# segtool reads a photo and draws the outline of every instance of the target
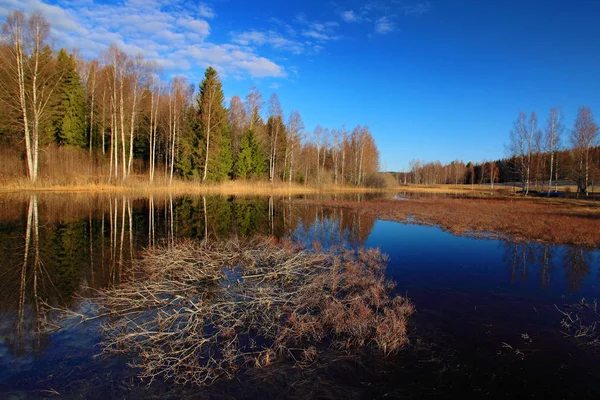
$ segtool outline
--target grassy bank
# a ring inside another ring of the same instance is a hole
[[[438,226],[454,234],[463,235],[504,237],[514,241],[533,241],[556,244],[574,244],[594,248],[600,248],[600,203],[593,201],[567,199],[525,198],[517,196],[514,197],[472,198],[417,197],[404,201],[381,199],[358,202],[344,201],[309,201],[326,206],[345,207],[367,215],[386,220]]]
[[[336,185],[313,185],[291,184],[279,182],[273,183],[266,181],[231,181],[220,183],[203,184],[196,182],[175,180],[170,184],[164,180],[151,183],[141,177],[133,177],[124,182],[117,182],[113,184],[57,184],[41,182],[33,184],[25,180],[15,181],[0,185],[0,193],[27,193],[42,192],[65,193],[127,193],[139,195],[168,193],[176,195],[195,194],[238,195],[263,195],[276,194],[283,195],[327,193],[346,193],[369,192],[387,190],[396,191],[396,188],[381,189]]]

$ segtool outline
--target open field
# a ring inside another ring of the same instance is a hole
[[[324,206],[345,207],[370,216],[385,220],[440,226],[441,228],[454,234],[463,235],[507,237],[514,241],[533,241],[556,244],[575,244],[593,248],[600,248],[600,203],[591,201],[570,199],[525,198],[519,196],[515,197],[471,198],[416,197],[405,200],[378,199],[360,202],[342,201],[313,201]],[[300,202],[313,202],[308,200],[296,200]]]

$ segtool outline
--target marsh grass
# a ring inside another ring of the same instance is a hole
[[[277,360],[288,360],[301,369],[313,365],[329,347],[348,354],[357,349],[371,350],[386,355],[397,353],[407,344],[407,320],[413,312],[413,305],[403,297],[391,295],[393,284],[385,278],[386,256],[375,249],[351,250],[347,249],[309,250],[294,243],[264,238],[244,242],[234,239],[225,242],[187,241],[146,253],[137,267],[138,279],[99,292],[94,300],[100,311],[83,319],[105,317],[103,349],[104,354],[128,354],[140,377],[150,381],[160,377],[180,384],[209,385],[221,377],[231,378],[250,368],[265,368]]]
[[[391,188],[383,189],[377,189],[361,187],[336,185],[326,185],[316,186],[312,185],[292,184],[280,182],[274,183],[258,180],[250,180],[244,181],[238,180],[215,183],[204,183],[174,179],[172,183],[164,179],[158,179],[151,184],[146,176],[138,175],[132,175],[124,181],[117,180],[111,183],[57,183],[53,181],[43,181],[33,184],[24,178],[14,179],[0,184],[0,193],[80,193],[94,194],[99,193],[109,193],[133,195],[140,196],[154,194],[193,195],[292,195],[330,193],[366,193],[386,191],[395,191]],[[96,181],[105,182],[104,178]]]
[[[439,226],[445,230],[458,235],[505,238],[514,241],[530,241],[557,244],[572,244],[595,248],[600,247],[600,204],[593,201],[566,199],[524,198],[520,197],[483,199],[479,198],[415,197],[405,201],[378,199],[359,202],[326,200],[322,201],[312,200],[292,200],[298,202],[312,203],[327,206],[349,208],[362,214],[385,220]]]

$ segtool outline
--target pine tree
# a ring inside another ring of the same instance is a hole
[[[62,77],[56,92],[54,112],[52,123],[52,128],[56,142],[60,145],[83,147],[86,145],[86,136],[85,118],[86,114],[84,90],[78,73],[76,67],[76,63],[72,54],[68,54],[65,49],[61,49],[58,54],[57,61],[57,68]]]

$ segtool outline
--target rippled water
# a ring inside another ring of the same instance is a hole
[[[557,310],[585,298],[590,302],[600,294],[600,252],[583,248],[456,237],[437,228],[381,221],[346,210],[294,203],[290,198],[150,197],[40,195],[0,198],[0,334],[0,395],[25,398],[50,396],[55,391],[65,397],[136,397],[196,394],[195,390],[175,388],[166,383],[147,388],[126,365],[126,359],[98,357],[98,322],[79,325],[74,322],[56,333],[44,335],[42,305],[81,306],[82,287],[101,288],[131,277],[131,263],[143,249],[185,238],[218,240],[235,235],[246,238],[257,234],[292,238],[310,245],[316,240],[325,246],[338,245],[379,247],[390,256],[387,274],[397,282],[397,290],[414,301],[418,312],[411,322],[411,347],[395,358],[347,363],[335,361],[311,371],[297,371],[283,364],[233,382],[219,384],[201,395],[211,397],[262,397],[266,395],[341,397],[397,397],[448,396],[474,390],[485,396],[587,397],[597,393],[597,353],[560,333],[562,314]]]

